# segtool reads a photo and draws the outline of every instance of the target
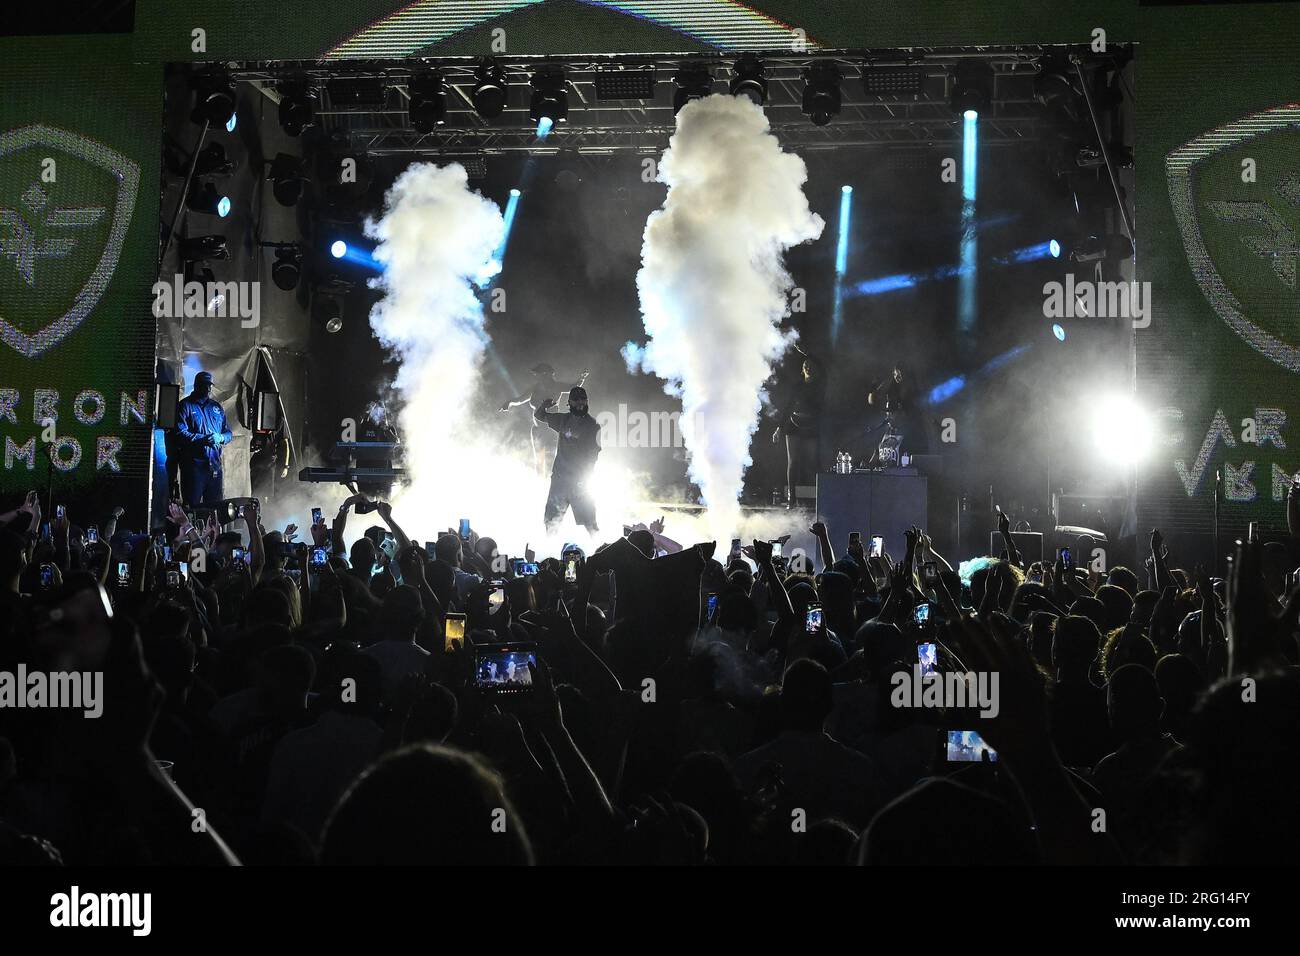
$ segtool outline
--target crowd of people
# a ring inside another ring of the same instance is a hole
[[[1180,569],[1156,531],[1143,567],[1098,571],[1023,560],[1004,521],[1004,553],[951,566],[922,528],[909,531],[905,555],[867,555],[856,535],[843,552],[816,522],[817,556],[788,560],[763,539],[722,554],[713,542],[676,546],[661,521],[635,526],[590,554],[570,545],[557,555],[503,555],[486,529],[449,529],[424,542],[410,539],[386,502],[352,496],[332,520],[268,530],[253,499],[198,514],[173,505],[166,528],[130,534],[117,526],[121,515],[44,514],[36,493],[0,518],[0,673],[103,673],[102,714],[52,707],[0,706],[0,862],[15,864],[1092,864],[1233,864],[1297,859],[1300,756],[1300,591],[1293,554],[1284,543],[1240,545],[1223,580],[1198,567]],[[924,661],[934,675],[996,675],[996,707],[922,706],[895,691]],[[514,671],[507,682],[476,678],[487,649]],[[347,537],[358,515],[383,522]]]

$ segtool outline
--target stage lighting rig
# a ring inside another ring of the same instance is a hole
[[[273,244],[276,258],[271,268],[272,278],[277,287],[286,292],[290,292],[296,289],[301,278],[303,253],[300,245],[293,243]]]
[[[673,79],[677,88],[674,94],[673,105],[675,114],[681,110],[689,101],[705,97],[711,94],[714,79],[707,66],[702,63],[682,63]]]
[[[900,51],[897,56],[872,57],[862,66],[861,79],[864,93],[870,96],[896,97],[909,96],[916,97],[923,92],[925,80],[924,67],[906,62],[906,54]]]
[[[218,192],[213,183],[195,180],[186,197],[186,206],[192,212],[207,215],[214,215],[224,218],[230,213],[231,203],[229,197]]]
[[[802,99],[802,112],[810,118],[814,125],[822,126],[828,125],[834,116],[840,113],[842,102],[840,86],[841,76],[839,69],[833,61],[816,61],[804,72],[805,84]]]
[[[280,100],[278,114],[280,125],[286,134],[295,137],[301,135],[306,128],[315,124],[315,110],[320,94],[306,82],[291,81],[279,85]]]
[[[546,118],[553,123],[565,122],[567,118],[567,81],[562,68],[548,65],[539,68],[530,81],[533,90],[530,106],[530,117],[534,124]]]
[[[224,126],[233,129],[231,122],[234,116],[236,99],[234,86],[228,78],[211,74],[197,77],[193,80],[195,103],[191,116],[192,121],[201,124],[207,122],[211,127]]]
[[[413,75],[408,85],[408,115],[413,130],[426,135],[445,122],[447,108],[445,84],[442,76],[437,70],[426,73]]]
[[[196,158],[194,168],[194,176],[227,176],[235,171],[235,163],[227,158],[224,147],[219,142],[211,142],[200,151]]]
[[[734,75],[729,84],[729,90],[733,96],[745,95],[761,108],[767,99],[767,83],[764,64],[754,53],[745,53],[737,60],[733,68]]]
[[[286,153],[279,153],[270,163],[267,175],[273,186],[273,195],[280,204],[287,207],[294,206],[301,198],[307,178],[304,173],[305,161]]]
[[[226,238],[219,235],[212,234],[186,238],[179,240],[179,253],[182,260],[190,262],[195,262],[213,259],[229,259],[229,254]]]
[[[470,98],[475,109],[481,117],[488,119],[497,117],[503,112],[507,102],[507,84],[505,72],[494,60],[487,58],[480,62],[475,72],[475,85]]]
[[[993,101],[994,74],[992,69],[987,63],[971,60],[961,62],[951,72],[950,104],[953,112],[962,117],[969,111],[973,111],[977,114],[987,112]]]

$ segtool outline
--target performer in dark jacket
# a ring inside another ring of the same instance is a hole
[[[600,426],[589,413],[588,397],[584,388],[576,386],[569,391],[569,411],[565,413],[549,412],[556,403],[555,397],[547,397],[534,412],[534,419],[557,433],[559,438],[544,517],[548,531],[553,531],[568,509],[572,507],[575,521],[591,532],[597,532],[595,505],[589,484],[600,449],[599,438]]]
[[[223,501],[222,446],[233,440],[223,407],[210,397],[213,381],[211,373],[202,370],[196,375],[193,392],[177,405],[176,451],[179,462],[179,475],[183,499],[190,507]]]
[[[584,386],[589,373],[585,368],[576,382],[566,384],[558,382],[555,377],[555,370],[549,363],[540,363],[531,369],[534,379],[532,387],[522,394],[508,399],[500,406],[500,411],[505,412],[525,403],[529,404],[533,413],[540,409],[547,398],[555,398],[573,388]],[[530,440],[535,466],[539,474],[545,474],[547,463],[546,445],[543,426],[534,418],[530,434]]]
[[[813,485],[821,457],[819,443],[825,399],[825,384],[817,361],[805,354],[801,369],[801,378],[793,390],[786,410],[779,418],[780,424],[771,437],[774,443],[784,437],[787,456],[787,508],[796,507],[796,487]]]

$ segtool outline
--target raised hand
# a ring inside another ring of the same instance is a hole
[[[716,541],[697,543],[694,548],[704,561],[711,560],[716,552],[717,545]]]
[[[555,691],[548,667],[542,662],[534,663],[530,661],[527,665],[531,676],[533,691],[530,712],[539,719],[553,725],[562,724],[562,713],[559,699]]]
[[[1168,550],[1164,548],[1162,533],[1157,529],[1153,529],[1150,534],[1150,549],[1152,554],[1162,556],[1166,555]]]

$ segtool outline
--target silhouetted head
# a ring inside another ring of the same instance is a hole
[[[888,804],[874,817],[859,844],[858,865],[940,865],[973,866],[1032,864],[1037,862],[1037,852],[1027,820],[1020,819],[1004,801],[945,778],[929,778]]]
[[[1149,669],[1136,664],[1128,664],[1118,668],[1107,683],[1107,706],[1110,727],[1122,741],[1157,732],[1164,705],[1155,676]]]
[[[379,630],[375,637],[381,640],[404,641],[413,641],[417,630],[425,617],[419,593],[415,588],[408,585],[397,585],[385,595],[379,617]]]
[[[1084,670],[1095,660],[1100,650],[1101,638],[1096,625],[1088,618],[1075,615],[1071,615],[1057,620],[1052,643],[1052,663],[1059,672],[1064,667],[1078,672]]]
[[[786,729],[808,732],[820,732],[833,706],[831,679],[825,667],[811,659],[801,659],[792,664],[785,672],[780,695],[780,708],[783,724]]]
[[[458,535],[448,533],[439,536],[435,543],[435,555],[437,559],[446,563],[455,569],[461,566],[462,550],[461,540]]]
[[[349,554],[349,562],[354,571],[369,577],[377,561],[377,550],[372,539],[364,536],[355,541],[351,547]]]
[[[1300,804],[1300,670],[1292,669],[1251,675],[1253,694],[1244,699],[1242,675],[1222,680],[1199,699],[1186,730],[1184,757],[1201,778],[1203,812],[1192,823],[1183,844],[1183,863],[1219,865],[1237,864],[1292,865],[1300,852],[1300,830],[1294,809]]]
[[[568,404],[570,413],[580,417],[585,417],[588,413],[588,397],[585,388],[580,386],[576,386],[570,390],[568,397]]]
[[[1127,624],[1132,614],[1133,600],[1127,591],[1117,585],[1107,584],[1099,588],[1096,593],[1096,598],[1103,605],[1105,625],[1106,629],[1121,627]]]
[[[1139,580],[1137,574],[1127,567],[1121,566],[1115,566],[1109,571],[1106,583],[1122,588],[1131,598],[1135,598],[1139,591]]]
[[[210,396],[213,389],[213,377],[211,373],[206,371],[199,371],[194,379],[193,394],[200,399],[204,399]]]
[[[648,557],[654,558],[655,552],[655,543],[653,534],[647,529],[638,529],[631,532],[627,537],[629,542],[640,552]]]
[[[328,820],[322,836],[320,858],[325,865],[409,865],[436,866],[531,865],[534,857],[521,819],[515,811],[496,772],[479,757],[449,747],[418,743],[382,757],[359,777],[341,799]]]
[[[836,819],[821,819],[809,826],[805,835],[795,842],[794,864],[804,866],[844,866],[853,864],[853,851],[859,837],[859,833],[846,823]]]
[[[1152,590],[1140,590],[1134,597],[1133,604],[1132,619],[1144,625],[1150,625],[1152,613],[1160,595]]]

